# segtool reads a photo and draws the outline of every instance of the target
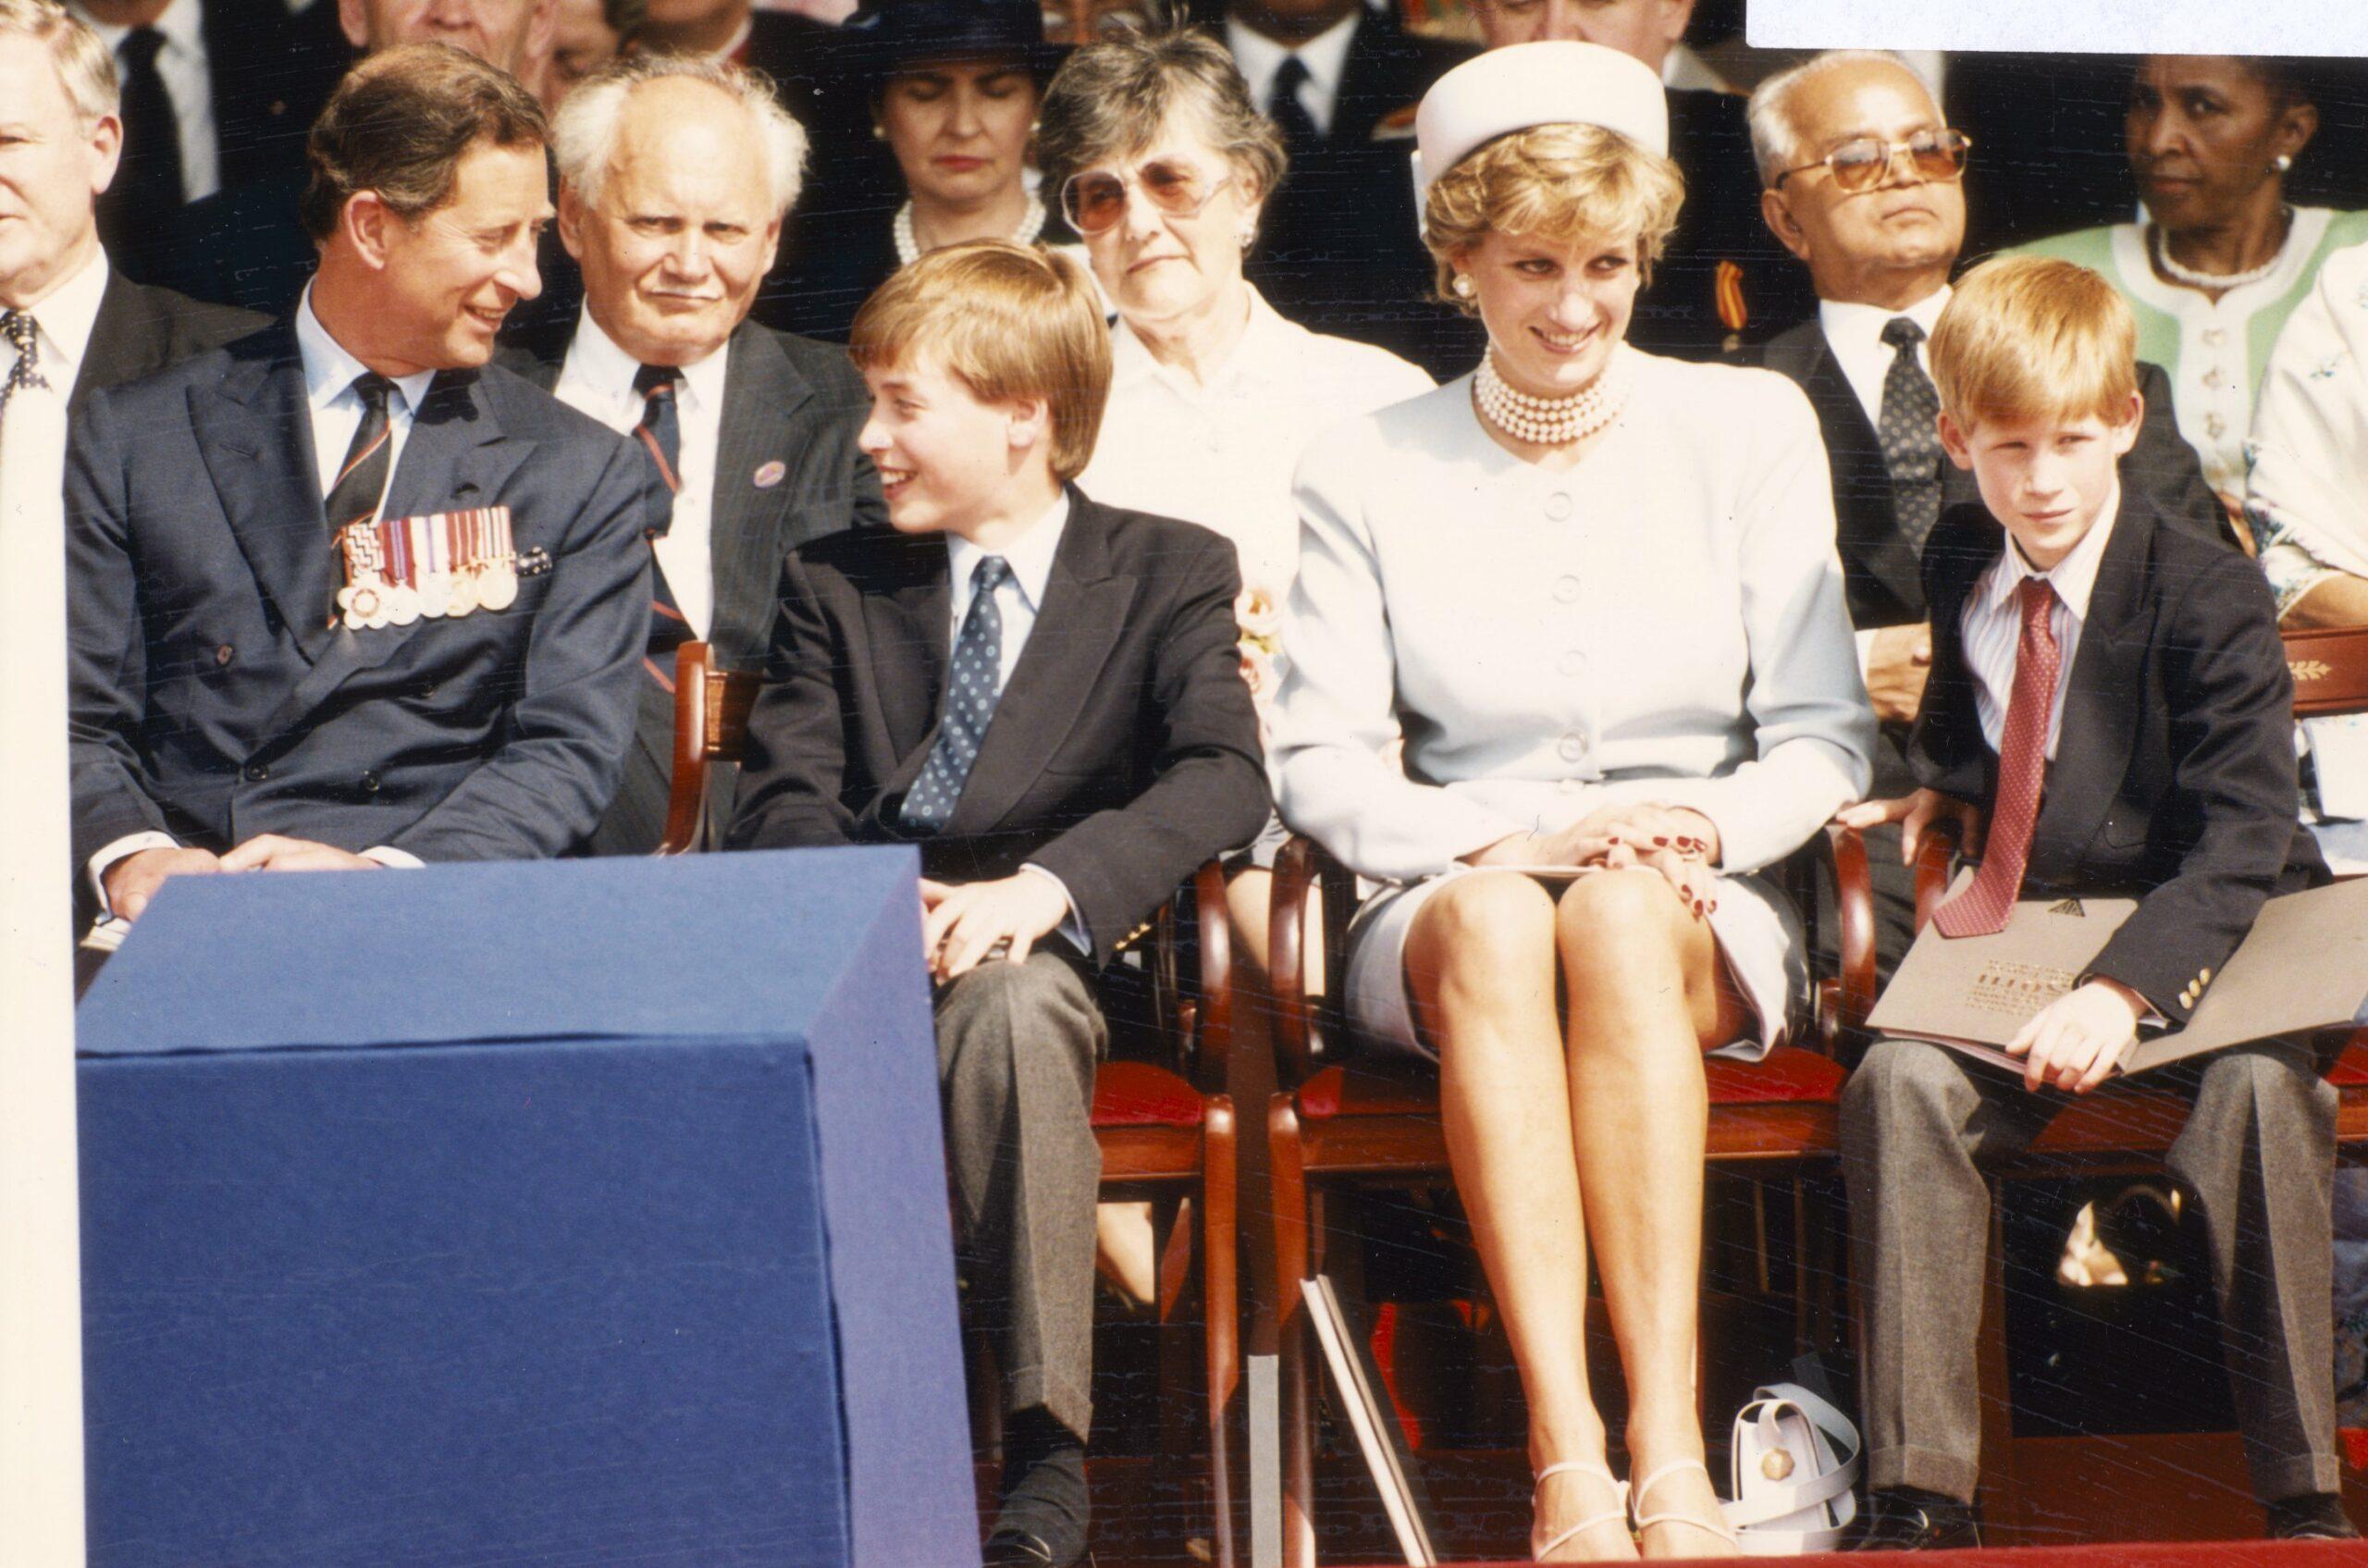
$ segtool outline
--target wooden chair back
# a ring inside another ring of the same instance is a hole
[[[699,844],[710,764],[739,761],[745,748],[747,725],[760,682],[757,673],[717,669],[709,644],[696,641],[683,644],[676,654],[675,716],[672,769],[666,824],[657,855],[669,856],[688,853]]]
[[[2282,633],[2288,665],[2295,685],[2294,711],[2298,719],[2368,711],[2368,626]]]

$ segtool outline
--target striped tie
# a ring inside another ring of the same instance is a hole
[[[1982,861],[1969,887],[1936,909],[1934,919],[1944,937],[1992,934],[2004,927],[2022,883],[2043,789],[2048,734],[2052,722],[2061,653],[2052,626],[2052,611],[2057,597],[2045,578],[2027,578],[2018,588],[2021,626],[2015,675],[2001,739],[1999,771]]]
[[[351,389],[363,405],[363,414],[338,475],[326,496],[325,512],[334,539],[349,525],[376,521],[393,465],[388,399],[394,383],[374,372],[364,372],[351,384]]]
[[[634,432],[670,495],[679,492],[681,428],[676,390],[681,372],[672,366],[642,365],[636,372],[633,389],[644,398],[642,415]],[[670,696],[674,692],[677,651],[693,636],[653,549],[655,541],[665,535],[671,524],[671,510],[666,520],[648,533],[652,544],[652,609],[645,669],[660,688]]]

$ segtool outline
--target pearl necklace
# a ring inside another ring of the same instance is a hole
[[[2285,228],[2277,248],[2267,262],[2251,270],[2225,275],[2202,272],[2180,264],[2169,253],[2165,237],[2160,228],[2150,226],[2149,231],[2154,261],[2166,277],[2188,287],[2213,291],[2230,290],[2263,281],[2280,267],[2293,230],[2293,209],[2282,208]]]
[[[1521,392],[1508,384],[1495,367],[1493,349],[1474,374],[1474,397],[1482,417],[1505,434],[1530,444],[1551,446],[1573,443],[1607,428],[1622,412],[1630,389],[1624,345],[1615,347],[1610,362],[1591,384],[1575,394],[1559,398],[1542,398]]]
[[[893,225],[894,240],[900,265],[912,264],[922,253],[915,233],[912,204],[907,200],[895,213]],[[1024,246],[1034,243],[1047,222],[1047,210],[1041,198],[1030,192],[1021,219],[1010,236],[1011,242]]]

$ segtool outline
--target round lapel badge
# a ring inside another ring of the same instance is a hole
[[[767,462],[756,469],[752,476],[753,487],[762,489],[774,488],[783,480],[786,475],[785,463],[778,460]]]

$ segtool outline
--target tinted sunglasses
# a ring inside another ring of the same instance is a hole
[[[1875,137],[1857,137],[1841,143],[1818,161],[1782,171],[1774,183],[1781,190],[1786,179],[1821,167],[1829,170],[1838,190],[1854,194],[1876,188],[1885,180],[1894,158],[1904,153],[1918,176],[1929,181],[1951,181],[1961,178],[1973,142],[1958,130],[1943,129],[1919,130],[1902,142],[1893,142]]]
[[[1154,159],[1136,169],[1132,180],[1101,169],[1075,174],[1064,184],[1061,193],[1062,212],[1070,225],[1079,235],[1096,235],[1112,228],[1122,219],[1129,199],[1129,184],[1137,186],[1152,205],[1166,215],[1187,217],[1196,216],[1233,178],[1229,175],[1209,183],[1200,170],[1182,160]]]

